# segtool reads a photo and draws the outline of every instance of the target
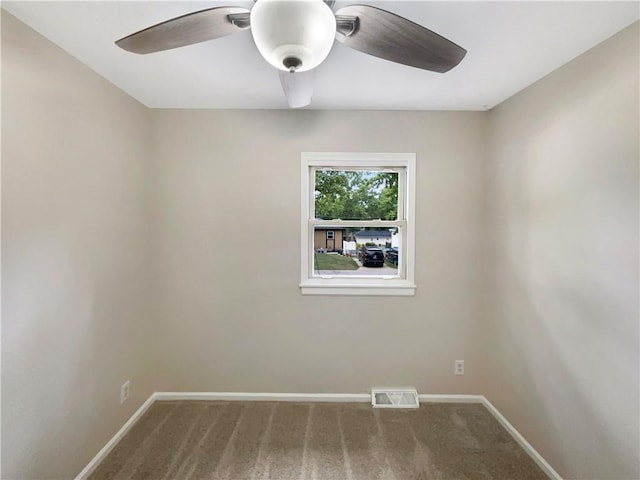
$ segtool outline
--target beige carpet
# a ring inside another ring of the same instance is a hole
[[[153,405],[90,476],[91,480],[116,479],[224,479],[228,480],[259,479],[291,480],[296,479],[338,480],[497,479],[547,479],[545,475],[481,404],[425,404],[415,410],[391,410],[373,409],[369,404],[286,403],[189,401],[160,401]]]

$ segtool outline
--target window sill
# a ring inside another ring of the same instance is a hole
[[[416,286],[412,284],[380,285],[348,283],[350,284],[333,284],[310,282],[300,283],[301,295],[349,295],[353,296],[357,295],[362,296],[414,296],[415,292]]]

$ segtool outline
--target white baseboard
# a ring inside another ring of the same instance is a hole
[[[554,470],[551,466],[516,429],[495,407],[486,397],[482,396],[484,405],[489,411],[523,449],[545,473],[551,480],[562,480],[561,476]]]
[[[157,400],[188,400],[255,401],[302,402],[331,402],[354,403],[367,403],[371,401],[371,394],[367,393],[355,393],[319,394],[299,393],[262,393],[240,392],[156,392],[153,397]],[[419,401],[426,403],[484,403],[485,398],[481,395],[447,394],[419,394]]]
[[[367,403],[371,401],[371,395],[367,393],[359,394],[319,394],[297,393],[257,393],[235,392],[156,392],[151,395],[114,436],[96,455],[76,477],[75,480],[85,480],[155,401],[186,400],[255,401],[304,402],[331,402],[354,403]],[[549,464],[483,395],[435,394],[421,394],[418,399],[423,403],[482,403],[487,409],[543,471],[553,480],[563,480],[560,476]]]
[[[231,401],[267,401],[290,402],[332,402],[365,403],[371,401],[371,394],[356,394],[352,393],[344,394],[319,394],[297,393],[258,393],[236,392],[156,392],[154,396],[156,400],[208,400]]]
[[[75,480],[84,480],[92,473],[99,464],[110,452],[154,402],[155,400],[153,393],[136,411],[122,427],[92,459],[85,467],[75,478]]]
[[[485,398],[481,395],[455,394],[419,394],[418,396],[420,403],[483,403]]]

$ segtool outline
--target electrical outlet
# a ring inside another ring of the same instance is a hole
[[[454,374],[457,375],[464,375],[464,360],[455,360],[454,365]]]
[[[128,398],[130,393],[130,381],[128,380],[123,384],[122,384],[120,392],[120,400],[121,404],[125,402]]]

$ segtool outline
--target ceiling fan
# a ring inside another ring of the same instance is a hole
[[[394,62],[426,70],[444,73],[459,64],[466,54],[466,50],[434,32],[394,13],[368,5],[351,5],[341,8],[334,14],[332,8],[335,0],[256,0],[252,10],[227,6],[210,8],[174,18],[139,31],[116,41],[116,45],[130,52],[145,54],[177,48],[222,37],[251,28],[255,43],[262,56],[279,71],[282,86],[290,108],[297,108],[310,104],[313,91],[314,68],[324,61],[333,46],[334,38],[347,46],[368,54]]]

